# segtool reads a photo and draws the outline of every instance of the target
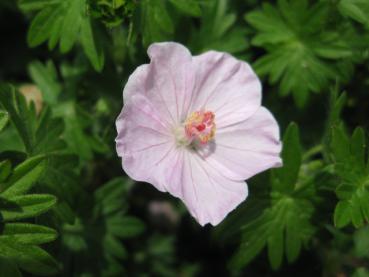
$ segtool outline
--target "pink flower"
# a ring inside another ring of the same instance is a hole
[[[168,192],[183,200],[191,214],[202,225],[209,223],[216,225],[223,220],[228,213],[246,199],[248,192],[245,180],[264,170],[281,165],[280,152],[279,127],[271,113],[261,105],[261,83],[249,65],[225,53],[210,51],[194,57],[182,44],[170,42],[152,44],[147,51],[151,62],[138,67],[129,78],[123,92],[124,106],[116,122],[118,134],[116,141],[117,153],[122,159],[123,170],[134,180],[152,183],[159,191]]]

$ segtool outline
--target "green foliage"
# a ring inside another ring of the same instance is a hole
[[[283,167],[278,169],[274,169],[271,174],[271,184],[272,186],[270,207],[266,208],[259,217],[249,222],[242,227],[242,241],[238,253],[236,253],[231,262],[231,266],[238,268],[243,266],[248,263],[266,246],[268,246],[268,254],[269,260],[273,269],[278,269],[281,265],[284,253],[290,263],[296,260],[301,250],[303,244],[306,244],[314,233],[315,229],[311,222],[312,217],[314,210],[313,200],[314,194],[311,177],[307,178],[300,173],[301,167],[302,152],[300,144],[299,131],[297,125],[290,124],[284,136],[282,157],[283,159]]]
[[[80,35],[80,41],[87,57],[93,66],[97,71],[101,71],[104,65],[105,58],[101,42],[102,38],[96,27],[93,27],[94,23],[87,14],[87,7],[86,0],[51,1],[44,1],[22,0],[19,6],[25,10],[40,10],[32,21],[27,38],[28,43],[30,47],[35,47],[47,41],[49,49],[53,49],[59,41],[60,51],[63,53],[69,52],[77,41]]]
[[[334,158],[335,170],[341,181],[336,190],[337,196],[340,200],[337,205],[334,214],[334,222],[337,227],[343,227],[351,222],[356,227],[364,226],[362,225],[369,220],[369,175],[367,163],[365,160],[366,150],[366,141],[363,129],[357,128],[354,132],[351,138],[347,136],[342,128],[334,128],[332,135],[332,149]]]
[[[369,27],[369,5],[368,1],[364,0],[341,0],[338,7],[340,11],[343,15],[347,16],[358,22],[363,24],[364,26]]]
[[[51,113],[48,108],[44,109],[38,117],[36,114],[35,107],[32,103],[29,107],[27,104],[25,98],[10,85],[1,85],[0,90],[0,94],[1,98],[0,102],[9,115],[11,120],[23,143],[24,148],[29,155],[33,155],[55,151],[63,147],[64,143],[60,139],[60,135],[63,129],[63,124],[58,119],[51,119]]]
[[[11,81],[15,85],[0,84],[0,276],[45,275],[86,277],[91,276],[234,276],[288,276],[291,271],[303,276],[368,276],[368,220],[369,212],[367,135],[369,35],[368,0],[343,0],[329,1],[285,0],[267,1],[185,0],[0,0],[0,23],[4,38],[0,46],[0,80]],[[152,187],[134,183],[122,171],[114,143],[116,132],[113,124],[122,107],[122,88],[135,68],[148,61],[146,53],[148,45],[159,41],[179,41],[188,47],[194,55],[210,50],[225,51],[253,65],[259,75],[268,77],[269,81],[263,83],[263,104],[273,112],[284,134],[282,155],[283,166],[247,180],[250,192],[247,200],[228,216],[220,226],[200,228],[175,198],[156,192]],[[158,201],[162,210],[160,215],[152,209]],[[300,127],[293,123],[286,127],[291,120],[298,122]]]
[[[0,112],[0,131],[5,127],[8,121],[9,117],[7,112],[1,111]]]
[[[369,227],[367,226],[357,230],[354,235],[354,246],[355,256],[363,258],[364,257],[369,257]]]
[[[124,269],[120,264],[120,260],[129,258],[127,250],[120,240],[132,238],[141,234],[144,230],[144,225],[142,221],[135,217],[126,215],[125,212],[127,208],[124,199],[126,199],[130,181],[118,178],[110,181],[97,189],[91,199],[85,201],[86,204],[91,203],[89,209],[82,209],[80,205],[76,221],[72,224],[63,224],[61,237],[66,248],[74,253],[74,258],[79,264],[79,270],[80,274],[95,274],[99,272],[98,276],[110,276],[123,274]],[[100,252],[97,264],[91,265],[89,261],[96,256]],[[104,265],[109,264],[108,268]],[[82,251],[83,257],[80,256]]]
[[[227,11],[228,7],[228,1],[222,0],[217,0],[215,1],[209,1],[203,12],[200,28],[195,30],[191,41],[191,45],[194,50],[198,52],[201,52],[209,50],[216,50],[229,52],[234,54],[238,54],[245,50],[248,46],[248,43],[245,37],[246,32],[245,28],[236,24],[237,17],[235,13],[231,13]]]
[[[174,32],[174,25],[172,19],[168,13],[166,1],[156,0],[144,0],[139,2],[141,3],[139,8],[141,12],[140,16],[141,20],[140,25],[142,29],[143,45],[147,46],[153,42],[158,41],[164,41],[170,39]]]
[[[200,5],[201,0],[169,0],[176,8],[182,12],[191,16],[198,17],[200,17],[202,13]]]
[[[83,159],[91,159],[94,151],[102,152],[106,150],[106,146],[96,137],[90,137],[86,134],[85,130],[92,121],[92,116],[86,112],[83,108],[77,105],[73,94],[66,97],[64,94],[62,99],[60,93],[63,88],[59,82],[56,69],[52,62],[47,62],[46,65],[36,61],[29,65],[29,71],[33,81],[37,84],[41,91],[44,99],[46,103],[50,104],[56,118],[51,121],[45,120],[47,126],[42,126],[42,135],[46,138],[53,142],[57,141],[56,137],[59,137],[63,131],[70,151],[78,155]],[[70,80],[65,87],[74,86],[75,80],[68,75],[76,73],[70,72],[69,68],[65,68],[62,76],[66,79]],[[49,114],[45,118],[51,117],[50,111],[44,112]],[[45,146],[45,143],[39,143],[40,146]],[[64,121],[64,127],[62,122],[59,121]],[[39,137],[36,141],[40,141]]]
[[[44,163],[43,165],[39,156],[35,158],[31,158],[22,163],[12,170],[10,170],[10,162],[7,169],[2,168],[2,179],[0,183],[0,257],[2,261],[0,265],[1,272],[12,272],[13,276],[21,276],[17,267],[34,274],[47,275],[55,274],[58,270],[58,263],[48,253],[37,245],[52,241],[56,239],[56,231],[50,228],[39,225],[24,223],[7,223],[23,219],[35,217],[47,211],[55,205],[56,199],[54,196],[46,194],[26,194],[37,181],[44,170]],[[3,171],[7,171],[6,175]]]
[[[330,16],[328,4],[322,2],[310,6],[307,0],[295,1],[279,0],[277,8],[270,4],[264,4],[261,10],[256,10],[246,14],[245,18],[257,31],[252,41],[253,45],[263,48],[268,52],[258,59],[255,64],[256,71],[262,75],[269,75],[269,80],[271,84],[278,82],[281,95],[286,95],[292,93],[297,105],[304,106],[311,92],[319,92],[327,88],[328,83],[335,80],[342,81],[338,68],[339,64],[345,61],[348,67],[354,54],[349,44],[337,30],[328,30],[325,24]]]
[[[62,89],[60,85],[57,81],[57,72],[54,64],[49,60],[45,66],[39,61],[35,61],[29,65],[29,73],[32,79],[38,86],[42,93],[43,99],[45,102],[51,104],[51,105],[56,103],[60,94]]]
[[[13,167],[11,160],[0,160],[0,269],[2,273],[6,272],[12,276],[22,276],[18,268],[39,275],[51,275],[58,272],[59,266],[55,259],[38,245],[50,242],[56,239],[57,235],[55,230],[44,226],[26,223],[16,223],[15,221],[36,217],[50,210],[56,203],[55,196],[48,194],[37,194],[28,192],[39,182],[46,170],[46,154],[31,156],[38,151],[40,143],[45,145],[45,150],[48,143],[54,145],[57,141],[52,132],[46,141],[45,128],[49,119],[47,115],[47,110],[41,115],[39,122],[36,117],[34,105],[28,106],[25,100],[11,85],[1,85],[0,90],[1,99],[0,103],[6,111],[6,120],[10,120],[23,142],[24,146],[30,157]]]
[[[90,0],[89,3],[92,15],[97,18],[102,22],[108,27],[110,28],[118,26],[127,18],[131,17],[136,7],[136,2],[131,0]]]
[[[29,154],[32,150],[32,147],[35,142],[32,132],[31,128],[33,127],[34,115],[34,106],[28,109],[25,99],[18,93],[16,93],[14,88],[8,85],[0,84],[0,103],[10,116],[11,120],[15,127],[19,135],[22,140],[26,150]]]

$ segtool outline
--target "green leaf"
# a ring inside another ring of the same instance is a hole
[[[292,30],[288,26],[281,16],[278,10],[270,4],[264,4],[262,10],[256,10],[249,13],[245,15],[245,19],[253,26],[261,32],[253,38],[253,44],[258,45],[262,45],[266,43],[276,43],[283,42],[292,38],[294,38],[294,34]]]
[[[39,10],[51,5],[61,2],[61,0],[19,0],[18,4],[19,8],[26,12],[27,11]]]
[[[285,247],[287,259],[289,263],[290,263],[294,262],[297,258],[301,250],[302,242],[303,241],[299,239],[299,226],[296,224],[300,224],[298,218],[297,220],[292,217],[288,221],[286,225],[286,232]]]
[[[28,153],[32,152],[32,146],[34,143],[34,137],[32,131],[32,124],[34,120],[35,116],[34,112],[29,110],[27,106],[26,102],[23,96],[19,93],[15,91],[14,87],[6,84],[0,84],[0,103],[5,109],[8,113],[10,117],[11,122],[13,123],[23,142]]]
[[[11,172],[11,165],[10,161],[6,160],[1,162],[0,163],[0,183],[4,182],[7,179]],[[2,186],[3,185],[0,185],[0,189]]]
[[[8,113],[0,110],[0,133],[2,130],[6,125],[9,119]]]
[[[325,24],[328,20],[329,14],[329,7],[327,3],[322,2],[309,6],[307,1],[296,1],[279,0],[278,5],[264,4],[261,8],[246,14],[245,18],[257,31],[252,41],[254,45],[265,49],[267,53],[259,58],[254,64],[257,72],[261,75],[269,75],[269,80],[271,84],[278,82],[281,96],[292,94],[296,103],[300,107],[304,106],[312,92],[319,92],[328,87],[329,82],[340,78],[338,66],[344,59],[347,63],[352,64],[353,51],[347,40],[343,39],[343,35],[335,29],[329,30]]]
[[[349,145],[350,143],[349,139],[345,133],[342,128],[333,128],[332,133],[332,139],[331,143],[333,153],[336,161],[340,166],[344,165],[346,158],[350,157],[350,152]]]
[[[283,227],[281,228],[275,229],[273,233],[271,233],[269,237],[267,242],[268,244],[268,256],[271,264],[271,268],[275,270],[279,268],[282,262],[284,249],[284,238]]]
[[[209,50],[215,50],[227,52],[234,54],[241,54],[249,45],[246,36],[247,29],[236,23],[237,15],[228,11],[229,1],[224,0],[208,1],[205,8],[205,2],[204,5],[203,14],[201,18],[201,23],[200,28],[193,28],[194,30],[191,39],[190,45],[193,50],[200,53]]]
[[[179,10],[187,14],[192,16],[197,17],[201,16],[201,10],[200,6],[199,1],[195,0],[170,0],[171,3]]]
[[[85,0],[72,0],[74,1],[69,1],[68,5],[63,22],[63,26],[61,31],[60,44],[60,49],[62,53],[68,52],[72,48],[76,41],[78,37],[80,30],[82,22],[83,17],[88,15],[85,15],[85,9],[86,5]]]
[[[355,256],[362,258],[369,257],[369,227],[367,226],[357,230],[354,235],[354,241],[355,249],[354,247],[355,252]]]
[[[52,275],[58,273],[59,266],[52,256],[51,256],[45,251],[38,246],[30,245],[19,244],[14,242],[8,241],[4,241],[0,240],[0,256],[4,257],[15,262],[21,268],[26,271],[36,275]]]
[[[13,261],[4,258],[0,256],[0,271],[3,275],[4,276],[18,277],[22,277],[22,275],[17,266]]]
[[[366,143],[364,131],[360,128],[357,128],[352,135],[351,139],[347,136],[342,127],[336,127],[332,129],[331,142],[331,147],[333,155],[335,172],[341,179],[341,184],[336,189],[336,194],[339,198],[334,215],[334,219],[335,225],[339,228],[343,227],[351,222],[356,227],[362,226],[369,218],[369,174],[365,160],[366,154]]]
[[[366,173],[365,152],[366,148],[365,135],[364,130],[361,128],[356,128],[354,131],[350,144],[350,148],[353,158],[355,161],[356,166],[360,173],[364,174]]]
[[[174,25],[170,16],[167,10],[166,1],[158,0],[144,0],[140,2],[141,16],[141,25],[143,36],[143,43],[146,48],[149,45],[154,42],[158,42],[168,40],[171,38],[174,32]]]
[[[274,182],[274,183],[279,191],[287,192],[293,190],[298,178],[299,171],[301,166],[302,152],[299,135],[299,130],[297,124],[291,123],[288,127],[285,133],[283,140],[282,158],[283,162],[283,167],[278,169],[273,170],[272,178],[277,178],[279,182]]]
[[[266,209],[259,217],[249,222],[243,227],[242,234],[242,241],[238,252],[233,257],[230,265],[236,269],[240,269],[251,261],[267,244],[268,248],[268,254],[271,265],[274,270],[278,269],[282,262],[284,250],[286,252],[289,262],[295,261],[300,251],[302,244],[307,242],[312,236],[315,230],[310,221],[314,211],[312,204],[310,203],[310,199],[292,198],[288,196],[274,196],[272,207]],[[309,197],[306,194],[305,198]]]
[[[102,41],[103,39],[97,36],[96,27],[93,28],[92,22],[87,16],[82,20],[81,31],[81,42],[85,52],[90,61],[93,66],[97,71],[101,71],[103,67],[105,58],[102,46]]]
[[[258,255],[265,246],[266,244],[267,239],[267,235],[265,232],[261,232],[260,228],[258,228],[259,236],[254,235],[248,239],[247,239],[245,235],[244,236],[242,242],[238,251],[232,258],[230,262],[229,267],[231,269],[238,269],[249,263],[254,257]]]
[[[115,199],[121,199],[126,193],[130,184],[132,184],[132,181],[128,179],[120,178],[114,178],[96,190],[94,194],[97,201],[98,202],[104,202],[108,203]]]
[[[35,47],[41,44],[47,40],[51,36],[56,20],[64,10],[58,5],[50,5],[40,11],[33,20],[30,26],[27,36],[27,42],[30,47]]]
[[[369,27],[369,2],[365,0],[341,0],[339,3],[338,7],[340,12],[344,15],[349,17],[358,22],[363,24],[368,27]]]
[[[331,140],[332,131],[331,130],[332,127],[339,127],[339,126],[341,122],[340,116],[343,109],[347,101],[347,97],[346,93],[343,93],[339,94],[336,88],[331,90],[330,101],[330,108],[327,122],[327,126],[326,128],[328,131],[326,135],[325,135],[328,142]]]
[[[28,218],[36,216],[43,213],[47,211],[56,204],[56,199],[54,196],[45,194],[30,194],[32,195],[9,197],[11,198],[0,198],[0,217],[1,221],[12,221],[20,219]]]
[[[45,169],[45,156],[37,156],[27,160],[16,167],[6,185],[5,184],[6,189],[0,193],[0,197],[7,197],[7,198],[23,194],[30,190],[37,180],[38,180]]]
[[[334,223],[336,227],[340,228],[345,226],[350,223],[351,220],[350,205],[348,201],[340,201],[337,205],[334,212]]]
[[[120,241],[115,238],[115,237],[108,235],[104,237],[104,246],[106,250],[107,251],[111,254],[118,258],[123,259],[127,257],[128,255],[127,251]]]
[[[28,34],[28,43],[31,48],[39,45],[48,40],[49,49],[53,49],[59,41],[60,51],[63,53],[69,52],[78,40],[81,42],[85,53],[93,66],[97,71],[101,71],[103,67],[105,57],[103,52],[102,43],[104,39],[97,36],[96,29],[86,9],[87,5],[86,0],[68,0],[64,1],[56,0],[43,1],[29,0],[30,1],[23,0],[24,4],[22,6],[28,9],[41,9],[32,22]],[[55,103],[55,100],[60,91],[57,83],[53,82],[47,72],[38,66],[34,68],[30,67],[32,78],[38,82],[42,92],[46,95],[45,100],[49,103]]]
[[[29,73],[32,79],[40,89],[42,93],[44,101],[49,104],[55,104],[59,95],[61,91],[61,87],[57,80],[57,75],[55,67],[53,63],[50,60],[45,67],[40,61],[35,61],[30,64],[28,68]]]
[[[75,214],[71,207],[65,202],[58,202],[57,206],[53,209],[53,212],[64,222],[72,225],[75,220]]]
[[[68,143],[71,151],[77,155],[83,160],[90,160],[93,154],[91,145],[88,142],[88,135],[84,131],[83,119],[79,112],[79,109],[74,101],[68,101],[61,103],[54,109],[55,113],[55,116],[63,118],[65,125],[65,130],[63,136],[64,140]]]
[[[359,267],[361,268],[357,268],[352,276],[353,277],[369,277],[369,271],[364,267]]]
[[[140,234],[144,231],[145,227],[145,226],[142,221],[137,218],[133,217],[125,216],[114,216],[116,217],[108,218],[107,221],[107,228],[110,233],[120,238],[130,238],[136,236]]]
[[[63,120],[60,118],[56,118],[58,119],[52,117],[51,110],[46,106],[42,111],[39,117],[37,127],[35,134],[36,140],[33,151],[34,154],[48,154],[49,162],[51,157],[58,155],[58,151],[66,148],[66,143],[60,138],[63,136],[63,132],[65,128]]]
[[[39,244],[46,243],[52,241],[56,239],[57,235],[56,231],[50,228],[38,225],[33,224],[19,223],[6,223],[1,229],[0,242],[8,242],[18,244]]]

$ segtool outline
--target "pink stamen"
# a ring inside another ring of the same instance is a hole
[[[187,138],[190,142],[194,141],[198,141],[202,144],[205,144],[213,138],[215,134],[216,126],[214,120],[215,116],[213,112],[209,111],[195,111],[186,119],[185,124],[185,133]]]

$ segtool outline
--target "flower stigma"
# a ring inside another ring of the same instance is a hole
[[[215,120],[214,122],[215,117],[214,113],[210,111],[196,111],[191,113],[189,117],[186,119],[181,127],[175,131],[176,139],[178,145],[183,146],[188,146],[195,147],[201,145],[201,146],[205,145],[214,138],[216,127]]]

